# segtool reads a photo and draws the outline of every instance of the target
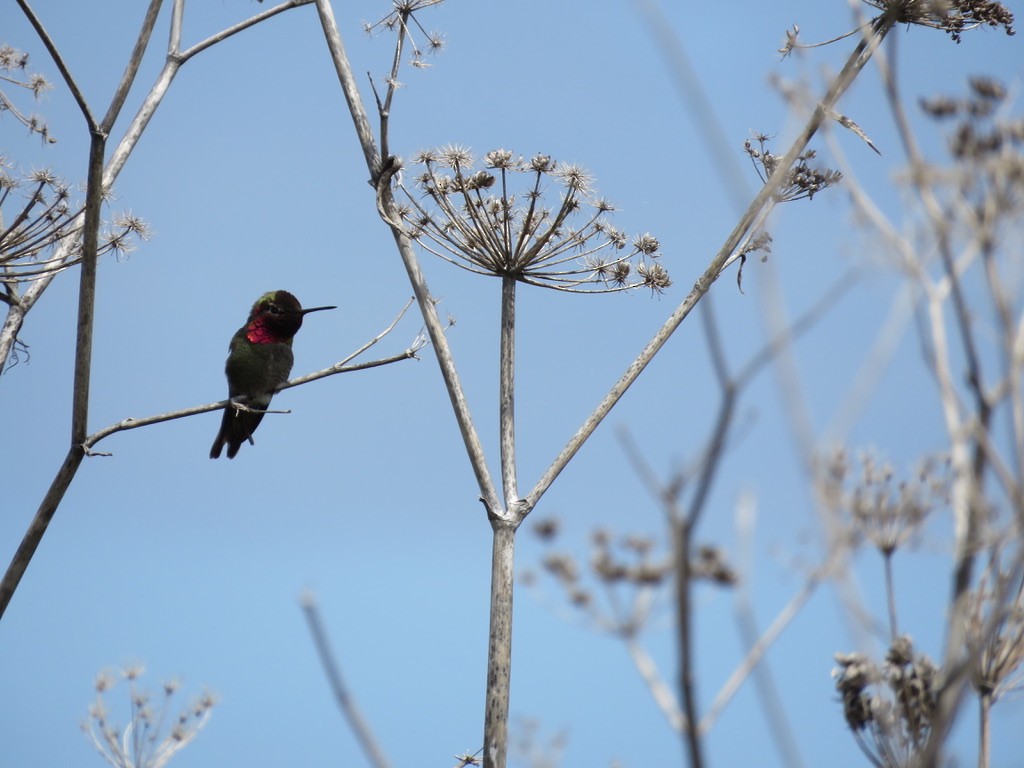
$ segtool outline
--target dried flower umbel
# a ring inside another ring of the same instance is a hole
[[[16,283],[34,279],[44,274],[64,269],[80,262],[80,249],[63,256],[55,256],[53,251],[64,239],[78,234],[82,225],[76,220],[83,209],[72,205],[68,186],[49,171],[43,170],[22,174],[0,156],[0,283]],[[130,253],[134,247],[134,238],[148,239],[149,231],[144,221],[129,213],[116,215],[111,226],[101,232],[98,254],[113,253],[119,257]]]
[[[639,632],[649,617],[659,588],[670,584],[675,565],[673,558],[656,538],[633,534],[616,536],[601,527],[591,533],[592,549],[588,563],[584,563],[566,551],[549,550],[541,561],[541,567],[561,588],[570,605],[585,612],[600,626],[622,635],[629,636]],[[716,586],[731,587],[737,583],[738,576],[728,561],[725,552],[718,547],[704,545],[696,548],[689,564],[689,576],[696,581],[704,581]],[[551,518],[535,522],[534,531],[546,545],[552,545],[558,537],[558,519]],[[536,577],[529,573],[524,575],[532,582]],[[606,600],[598,599],[602,593]]]
[[[859,746],[876,768],[897,768],[910,765],[927,741],[936,704],[936,667],[926,656],[914,653],[910,637],[902,636],[894,639],[880,668],[862,653],[836,653],[835,658],[839,666],[832,672],[843,706],[844,717]]]
[[[417,19],[416,12],[429,7],[440,5],[444,0],[392,0],[393,10],[374,23],[364,23],[364,30],[368,35],[382,29],[391,32],[397,31],[401,39],[409,41],[412,55],[411,65],[416,68],[425,68],[430,66],[424,59],[425,54],[441,52],[445,43],[443,35],[436,32],[428,32]],[[425,41],[421,44],[416,41],[418,37]]]
[[[8,45],[2,45],[0,49],[0,115],[9,114],[28,129],[30,133],[37,133],[45,143],[55,143],[56,139],[52,137],[45,121],[41,116],[34,114],[26,114],[17,107],[14,99],[5,89],[11,87],[31,92],[34,99],[38,100],[42,93],[52,89],[52,84],[41,74],[28,72],[29,55]]]
[[[971,595],[966,638],[967,647],[974,662],[972,673],[972,684],[979,693],[994,703],[1006,694],[1024,687],[1024,581],[1018,574],[1012,583],[1011,575],[1001,568],[997,558],[993,557],[990,566]]]
[[[864,0],[867,4],[883,11],[895,13],[897,23],[917,25],[946,31],[956,43],[960,43],[962,32],[982,26],[1002,27],[1007,35],[1013,35],[1014,14],[1001,3],[988,0]]]
[[[775,202],[788,202],[805,198],[810,199],[818,192],[839,182],[843,175],[837,170],[812,168],[807,162],[816,158],[816,150],[806,150],[798,156],[796,161],[789,171],[787,177],[775,193]],[[744,149],[763,183],[767,183],[777,168],[781,157],[771,153],[767,146],[770,137],[762,133],[753,133],[753,140],[747,140],[744,145]]]
[[[915,25],[940,30],[949,34],[952,40],[959,44],[963,32],[983,26],[1002,27],[1008,36],[1014,35],[1014,15],[1003,3],[987,0],[863,0],[866,4],[893,16],[897,24]],[[863,34],[863,29],[855,29],[829,40],[816,43],[804,44],[799,41],[800,28],[795,24],[791,31],[787,29],[785,41],[779,52],[784,59],[794,50],[820,47],[857,34]],[[885,16],[879,16],[870,20],[865,26],[877,27]]]
[[[864,537],[885,557],[889,557],[915,534],[930,513],[948,503],[949,489],[948,467],[945,460],[933,458],[924,459],[914,472],[905,477],[899,477],[892,465],[869,453],[859,456],[860,474],[851,473],[851,462],[846,453],[841,451],[834,454],[823,468],[821,479],[832,505],[839,511],[849,516],[849,523],[854,540]]]
[[[414,182],[421,194],[415,194],[400,184],[409,204],[399,207],[407,232],[428,251],[453,264],[478,274],[510,277],[527,284],[576,293],[620,291],[643,286],[659,293],[672,284],[667,272],[658,261],[660,242],[649,233],[630,238],[607,221],[613,205],[592,195],[591,178],[580,166],[560,164],[545,154],[525,160],[504,149],[488,152],[478,170],[468,149],[449,147],[421,153],[413,160],[424,168]]]
[[[144,670],[140,665],[131,665],[121,671],[121,677],[128,681],[129,691],[130,721],[123,732],[111,722],[103,695],[115,687],[117,679],[109,672],[100,672],[95,681],[96,698],[89,710],[89,718],[81,727],[93,745],[108,763],[115,768],[163,768],[173,756],[191,742],[208,721],[216,701],[212,694],[205,692],[175,717],[169,714],[170,701],[180,686],[174,679],[162,684],[162,695],[156,697],[136,686]],[[165,725],[170,725],[170,730],[164,734]]]
[[[950,154],[958,161],[992,162],[985,175],[1001,186],[1015,183],[1019,186],[1024,173],[1024,161],[1021,150],[1024,145],[1024,120],[1018,118],[1012,119],[996,114],[1007,98],[1007,89],[1001,82],[987,77],[974,77],[969,80],[969,94],[963,98],[940,96],[920,100],[920,105],[924,112],[936,120],[956,119],[954,130],[949,139]]]

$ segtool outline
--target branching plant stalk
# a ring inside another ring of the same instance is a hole
[[[853,82],[897,20],[894,13],[889,12],[880,17],[869,33],[860,41],[842,69],[830,86],[821,103],[817,105],[801,133],[779,163],[778,167],[750,204],[722,246],[686,297],[649,342],[540,478],[534,488],[525,497],[528,508],[532,508],[605,417],[714,283],[765,207],[771,205],[797,158],[832,112],[834,106]]]
[[[969,610],[968,606],[985,505],[982,490],[987,469],[996,457],[990,454],[987,438],[992,416],[992,405],[982,380],[982,366],[973,323],[961,280],[964,266],[957,264],[953,256],[949,218],[928,178],[928,165],[916,141],[900,97],[894,65],[882,58],[882,70],[887,96],[912,172],[913,183],[936,236],[937,248],[951,300],[956,329],[964,355],[966,384],[973,397],[972,430],[964,430],[960,399],[952,383],[954,379],[945,327],[945,312],[939,299],[930,292],[929,315],[934,354],[933,363],[939,381],[946,426],[951,442],[951,461],[954,473],[953,506],[955,525],[955,558],[943,662],[944,678],[938,690],[938,699],[925,750],[919,759],[920,764],[929,765],[938,761],[966,686],[964,643]]]
[[[92,450],[95,445],[113,434],[221,409],[231,404],[232,400],[220,401],[141,418],[127,418],[85,437],[80,441],[73,443],[61,467],[58,471],[25,534],[0,584],[0,619],[6,609],[82,460],[87,455],[107,455]],[[388,329],[350,357],[328,368],[290,380],[278,388],[276,392],[336,374],[368,369],[416,357],[418,346],[413,346],[395,355],[363,363],[348,365],[348,361],[392,329]],[[233,402],[241,402],[245,399],[236,397]]]
[[[490,517],[501,517],[503,509],[490,476],[481,442],[474,426],[468,405],[440,319],[411,242],[400,225],[390,184],[391,179],[398,169],[394,162],[385,165],[378,154],[370,125],[329,0],[315,0],[329,51],[337,73],[372,180],[376,187],[378,206],[382,217],[391,229],[429,335],[481,493],[481,499]],[[396,82],[397,72],[393,72],[389,82]]]
[[[184,51],[180,49],[181,26],[184,9],[184,0],[175,0],[172,13],[171,31],[165,63],[135,116],[108,160],[103,177],[104,188],[110,190],[163,99],[178,70],[195,55],[243,30],[292,8],[312,3],[314,0],[289,0],[217,33]],[[0,371],[2,371],[15,345],[27,314],[61,270],[50,270],[33,281],[17,301],[10,303],[5,320],[0,330]],[[127,94],[132,86],[143,56],[157,16],[157,0],[152,0],[130,60],[102,124],[107,134],[111,131],[123,104],[122,94]],[[80,241],[77,235],[64,240],[55,252],[54,263],[71,262],[76,258],[75,251]],[[83,225],[83,214],[68,225],[75,230]],[[26,0],[18,0],[23,8],[28,7]],[[69,86],[74,93],[78,86]],[[37,22],[37,31],[43,27]],[[51,41],[52,51],[57,50]]]
[[[162,0],[151,0],[134,48],[102,122],[98,124],[57,47],[26,0],[16,0],[54,60],[57,67],[83,113],[90,135],[90,143],[85,208],[74,226],[81,226],[81,265],[71,427],[71,446],[26,532],[0,584],[0,620],[3,615],[54,514],[90,447],[107,434],[179,417],[174,415],[120,425],[98,437],[88,437],[88,413],[97,263],[101,207],[105,191],[110,189],[163,98],[178,69],[194,55],[238,32],[288,9],[313,2],[309,0],[290,0],[212,36],[183,53],[180,49],[180,32],[185,0],[175,0],[167,58],[164,67],[109,161],[104,165],[108,136],[132,87],[151,38]],[[28,311],[58,272],[54,271],[43,275],[31,284],[17,302],[11,304],[0,335],[0,371],[6,363]],[[58,247],[57,254],[61,259],[73,259],[78,240],[71,236]]]
[[[492,568],[491,612],[484,740],[484,766],[504,768],[506,758],[508,701],[511,646],[512,570],[515,530],[600,423],[721,274],[755,222],[774,201],[793,164],[896,21],[895,11],[884,14],[865,34],[798,137],[687,296],[550,465],[527,496],[517,499],[512,462],[514,451],[512,423],[511,376],[502,396],[502,449],[503,487],[507,503],[498,500],[454,363],[412,245],[401,224],[391,191],[390,180],[398,170],[395,158],[379,156],[329,0],[316,0],[320,21],[376,192],[379,214],[391,228],[428,331],[494,533]],[[377,101],[382,133],[380,146],[387,146],[387,129],[400,56],[395,57],[385,102]],[[502,323],[502,344],[511,343],[511,325]],[[512,306],[512,289],[503,287],[503,308]],[[511,375],[512,357],[503,355],[501,366]],[[397,25],[400,46],[407,18],[401,17]]]

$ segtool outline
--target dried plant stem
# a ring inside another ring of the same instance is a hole
[[[17,0],[54,60],[57,68],[79,104],[89,130],[89,158],[85,208],[75,225],[81,224],[82,259],[80,276],[72,415],[71,446],[0,582],[0,619],[6,609],[75,474],[92,445],[108,434],[223,407],[223,403],[214,403],[213,407],[135,421],[128,420],[88,437],[89,394],[92,354],[92,334],[96,289],[96,264],[99,239],[100,212],[104,191],[111,188],[146,126],[155,113],[176,73],[188,58],[216,43],[273,15],[312,0],[291,0],[257,15],[204,41],[183,53],[179,49],[184,0],[175,0],[166,62],[157,82],[146,96],[110,160],[104,167],[106,140],[117,121],[152,37],[162,0],[151,0],[127,65],[102,122],[97,124],[70,71],[62,60],[56,46],[26,0]],[[5,363],[29,310],[58,272],[54,271],[43,275],[15,302],[10,303],[0,338],[0,371]],[[57,249],[59,259],[70,259],[77,242],[70,238]]]
[[[887,14],[863,38],[794,143],[688,295],[558,455],[525,498],[518,498],[514,465],[513,375],[514,371],[514,280],[506,279],[503,286],[500,424],[504,505],[497,496],[454,363],[412,245],[399,222],[389,181],[397,170],[393,158],[380,157],[329,0],[315,0],[324,34],[376,191],[380,216],[390,226],[424,318],[494,533],[492,568],[491,611],[484,738],[484,766],[504,768],[507,744],[508,700],[511,648],[512,571],[515,530],[608,413],[720,275],[755,222],[771,206],[789,170],[894,23],[895,14]],[[397,47],[385,102],[377,101],[382,147],[388,146],[387,131],[391,100],[400,58]],[[690,750],[696,766],[701,765],[698,740],[694,736]],[[398,47],[402,45],[405,17],[399,19]],[[690,703],[696,709],[691,690]]]
[[[935,373],[950,443],[950,454],[954,478],[952,503],[955,525],[954,566],[942,667],[944,676],[925,748],[919,759],[920,764],[929,765],[940,760],[943,747],[966,688],[968,659],[964,658],[965,636],[969,611],[969,601],[985,503],[982,492],[987,468],[998,463],[998,456],[992,451],[988,438],[994,404],[985,389],[978,345],[961,278],[973,258],[958,261],[954,258],[949,218],[928,178],[928,165],[919,148],[900,98],[894,63],[882,56],[880,65],[891,111],[912,170],[912,180],[937,241],[937,251],[945,274],[941,291],[923,271],[916,274],[925,289],[932,346],[931,364]],[[959,337],[966,368],[964,379],[973,398],[973,412],[965,416],[956,387],[946,322],[945,303],[948,297],[952,305],[955,331]],[[1017,497],[1013,490],[1007,490],[1012,499]]]
[[[92,130],[91,136],[84,229],[82,237],[82,254],[78,308],[76,353],[75,358],[71,434],[72,445],[82,444],[87,433],[89,394],[91,378],[91,361],[97,264],[97,254],[102,196],[102,171],[106,144],[104,135],[97,130]]]
[[[376,185],[378,204],[382,217],[392,230],[399,253],[405,267],[429,335],[478,484],[483,502],[490,516],[502,516],[502,506],[490,476],[481,442],[475,428],[465,395],[437,311],[411,242],[400,225],[390,187],[391,179],[398,169],[393,163],[385,166],[378,154],[370,126],[329,0],[315,0],[327,43],[372,179]],[[398,73],[392,72],[393,83]]]
[[[184,0],[175,0],[172,12],[171,34],[165,63],[133,119],[107,161],[103,176],[103,189],[110,190],[163,99],[170,85],[181,66],[197,54],[237,33],[284,11],[313,2],[313,0],[289,0],[209,37],[184,51],[180,49],[181,24],[184,11]],[[0,331],[0,371],[5,366],[29,311],[59,272],[55,270],[42,275],[31,283],[18,300],[9,302],[7,314]],[[127,66],[102,124],[98,126],[105,135],[111,131],[127,94],[131,89],[157,17],[160,4],[157,0],[151,0],[142,28]],[[71,255],[79,242],[78,237],[68,237],[55,251],[54,263],[73,261]],[[71,228],[82,227],[84,214],[71,224]],[[25,0],[19,0],[19,4],[27,7]],[[37,30],[42,28],[37,19]],[[90,125],[97,126],[93,120]]]
[[[484,765],[488,768],[504,768],[507,750],[512,618],[514,543],[515,530],[525,513],[517,517],[518,502],[508,509],[502,504],[490,475],[485,456],[440,319],[411,242],[399,222],[391,188],[391,178],[398,169],[392,159],[379,157],[370,126],[329,0],[316,0],[318,13],[328,46],[376,192],[379,212],[390,228],[426,326],[467,452],[493,532],[491,592],[484,735]],[[381,146],[388,146],[387,129],[389,113],[378,100],[378,115],[381,125]],[[389,106],[400,59],[396,54],[386,102]],[[503,486],[507,490],[515,487],[514,479],[509,483],[511,464],[503,464]],[[513,460],[514,451],[506,456]]]
[[[895,590],[892,562],[892,552],[884,552],[883,555],[886,593],[887,599],[890,634],[890,640],[895,641],[899,635],[898,629]]]
[[[308,594],[301,599],[301,607],[306,618],[319,656],[336,702],[347,720],[368,761],[373,768],[390,768],[390,762],[385,755],[357,704],[344,682],[341,673],[330,646],[317,604],[312,595]]]
[[[702,734],[707,733],[746,680],[761,661],[771,646],[807,603],[821,581],[824,575],[816,574],[809,578],[755,642],[749,646],[746,656],[719,691],[700,724],[699,730]],[[747,609],[740,603],[737,607],[737,613]]]
[[[80,445],[72,445],[54,478],[23,538],[0,584],[0,619],[6,609],[57,508],[75,475],[85,455],[84,448]]]
[[[110,455],[94,453],[91,448],[105,438],[116,433],[225,408],[232,401],[224,400],[142,418],[128,418],[100,430],[73,444],[27,530],[0,583],[0,617],[1,619],[42,538],[54,514],[84,457],[88,455]],[[278,388],[277,392],[335,374],[367,369],[416,357],[415,348],[410,348],[399,354],[366,363],[351,365],[340,363],[320,371],[290,380]]]
[[[689,729],[689,722],[681,710],[673,691],[664,681],[654,661],[633,634],[627,634],[624,639],[628,653],[639,674],[649,689],[658,707],[665,717],[670,727],[676,732],[681,734]]]
[[[84,97],[52,38],[47,33],[42,23],[26,0],[15,0],[34,29],[53,60],[64,81],[86,120],[90,131],[98,129],[98,125]]]
[[[507,754],[512,625],[515,526],[505,521],[492,520],[493,536],[490,610],[483,754],[485,767],[504,768]]]
[[[990,717],[992,701],[992,694],[987,690],[981,692],[979,696],[979,751],[978,764],[979,768],[988,768],[990,761]]]
[[[801,133],[781,160],[776,170],[751,203],[722,246],[686,297],[628,368],[551,464],[525,499],[531,509],[605,417],[714,283],[764,208],[772,204],[775,196],[797,158],[830,114],[832,109],[863,68],[895,22],[895,15],[888,13],[881,17],[870,33],[860,41],[842,69],[830,86],[821,103],[817,105]]]
[[[684,715],[688,724],[694,724],[682,732],[690,768],[700,768],[704,765],[700,733],[695,724],[700,722],[697,706],[694,668],[696,660],[693,649],[692,624],[694,613],[691,608],[692,584],[690,569],[691,548],[690,537],[691,528],[688,520],[674,519],[672,525],[673,556],[675,564],[676,617],[679,648],[680,678],[679,684]]]
[[[364,157],[372,178],[376,179],[381,169],[381,158],[377,150],[372,129],[359,92],[329,0],[316,0],[317,11],[324,31],[327,45],[349,109]],[[396,60],[395,67],[399,66]]]
[[[502,292],[500,330],[499,417],[501,465],[504,496],[506,507],[510,507],[518,500],[515,442],[514,388],[515,378],[515,301],[516,281],[513,277],[505,275],[502,279]]]
[[[309,3],[313,0],[291,0],[221,32],[183,53],[179,49],[184,0],[175,0],[172,16],[170,40],[165,65],[112,156],[104,167],[107,140],[136,77],[149,44],[162,1],[151,0],[131,55],[102,122],[97,124],[74,79],[44,27],[25,0],[17,1],[47,48],[84,115],[90,134],[90,144],[85,208],[73,226],[81,226],[82,249],[72,407],[71,447],[26,532],[0,584],[0,619],[4,613],[53,516],[84,457],[99,440],[113,433],[223,407],[227,402],[139,420],[126,420],[93,436],[88,436],[88,414],[100,215],[104,192],[110,189],[163,98],[178,69],[193,55],[238,32],[287,9]],[[6,362],[28,311],[56,275],[55,270],[34,281],[19,299],[11,302],[0,336],[0,371]],[[70,259],[77,242],[73,236],[60,245],[56,254],[60,260]],[[414,356],[415,350],[399,357]],[[341,371],[332,369],[322,375]]]
[[[390,226],[398,252],[407,273],[422,314],[467,452],[494,535],[490,584],[490,626],[487,649],[487,680],[484,711],[484,734],[483,765],[504,768],[508,745],[508,725],[510,666],[512,655],[512,578],[516,527],[526,514],[517,515],[500,500],[490,473],[455,363],[413,245],[398,222],[391,187],[391,178],[397,169],[390,158],[379,157],[370,126],[329,0],[316,0],[316,7],[338,77],[371,176],[377,188],[377,203],[383,220]],[[388,112],[378,100],[382,147],[387,145]],[[503,461],[503,484],[507,493],[515,488],[514,469]],[[390,83],[395,83],[400,57],[395,55]],[[503,459],[514,460],[514,450],[506,455],[503,425]],[[390,105],[392,84],[385,102]],[[515,306],[512,292],[509,307]]]

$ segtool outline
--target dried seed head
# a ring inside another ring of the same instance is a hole
[[[591,198],[592,177],[578,165],[559,166],[549,155],[537,155],[525,162],[506,149],[494,149],[482,157],[482,169],[474,169],[472,152],[458,145],[420,153],[416,158],[424,168],[414,179],[422,195],[413,194],[398,181],[397,186],[405,197],[398,217],[408,223],[406,233],[427,250],[453,264],[473,272],[513,278],[524,283],[570,292],[608,292],[644,286],[660,291],[670,285],[667,270],[648,261],[659,257],[660,242],[651,234],[640,235],[632,241],[603,216],[613,208],[606,200]],[[551,180],[559,183],[552,193]]]
[[[513,153],[504,149],[496,149],[485,154],[483,159],[486,167],[505,170],[511,170],[515,168],[516,164]]]

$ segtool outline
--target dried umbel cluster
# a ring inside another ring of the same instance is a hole
[[[165,682],[162,687],[162,695],[154,697],[150,692],[139,689],[136,683],[145,670],[136,664],[122,670],[120,677],[128,681],[129,691],[130,720],[123,732],[111,722],[103,696],[116,685],[117,679],[112,673],[100,672],[95,682],[96,698],[89,710],[89,720],[83,723],[82,728],[93,745],[113,768],[163,768],[174,755],[188,744],[206,724],[216,703],[214,696],[206,691],[175,717],[169,713],[170,703],[179,686],[175,680]],[[169,725],[171,730],[164,734],[164,728]]]
[[[424,59],[425,54],[440,52],[444,46],[444,38],[440,33],[427,31],[420,23],[416,15],[417,11],[442,4],[443,0],[392,0],[393,10],[374,23],[364,22],[364,31],[369,35],[381,30],[397,33],[401,39],[408,42],[411,48],[411,66],[422,69],[430,66]]]
[[[633,534],[617,536],[600,527],[591,534],[591,556],[585,567],[573,554],[550,550],[542,560],[542,567],[563,589],[571,604],[577,607],[595,610],[594,586],[607,591],[629,586],[640,592],[669,582],[675,569],[675,561],[654,538]],[[719,586],[733,586],[738,578],[721,549],[708,545],[697,547],[689,564],[689,577],[695,580],[706,581]],[[553,543],[560,528],[555,518],[536,521],[533,529],[535,534],[547,544]],[[647,602],[639,601],[643,608],[636,613],[616,617],[610,623],[618,621],[618,629],[636,630],[646,614]]]
[[[909,765],[927,741],[936,705],[937,668],[926,656],[915,653],[909,636],[901,636],[893,641],[880,667],[862,653],[836,653],[835,658],[839,666],[833,670],[836,688],[842,701],[844,716],[859,745],[874,765],[887,768]]]
[[[961,42],[961,32],[983,26],[1002,27],[1008,35],[1013,35],[1014,14],[1001,3],[988,0],[864,0],[867,4],[886,12],[894,13],[898,24],[912,24],[946,31],[956,43]]]
[[[816,150],[806,150],[798,156],[796,161],[790,169],[786,178],[780,185],[774,196],[775,202],[788,202],[805,198],[810,199],[818,192],[839,182],[843,176],[840,172],[832,169],[820,169],[811,167],[809,162],[817,157]],[[748,155],[762,182],[766,184],[777,168],[782,157],[771,153],[767,145],[770,137],[762,133],[754,133],[752,139],[744,142],[744,150]]]
[[[866,453],[859,458],[860,472],[855,474],[847,454],[841,450],[832,456],[820,476],[824,496],[831,507],[847,517],[855,541],[865,537],[885,556],[890,556],[913,536],[930,513],[948,503],[949,491],[948,465],[945,461],[932,458],[923,460],[915,472],[904,478],[898,477],[892,465]]]
[[[38,100],[41,94],[53,88],[43,74],[28,72],[29,55],[8,45],[2,45],[0,49],[0,117],[9,114],[28,129],[30,133],[38,134],[44,142],[51,143],[57,142],[50,134],[45,120],[40,115],[24,112],[18,108],[12,95],[5,88],[20,89],[31,93],[33,98]]]
[[[658,261],[660,244],[650,233],[631,238],[608,222],[613,205],[593,196],[591,176],[579,166],[560,164],[546,154],[524,159],[503,148],[486,153],[479,168],[469,150],[457,146],[439,150],[422,152],[413,160],[424,169],[414,180],[418,194],[400,186],[409,204],[399,207],[406,231],[425,249],[448,262],[475,273],[512,278],[523,283],[570,292],[611,292],[644,286],[660,293],[672,283],[667,272]]]
[[[43,274],[64,269],[80,262],[80,247],[65,256],[54,256],[54,250],[66,239],[81,232],[81,223],[76,221],[82,209],[72,204],[70,190],[64,182],[47,170],[39,170],[23,175],[0,156],[0,270],[0,283],[15,283],[34,279]],[[120,214],[100,235],[98,254],[114,253],[119,256],[129,254],[134,247],[134,238],[148,239],[148,227],[141,219],[130,214]]]
[[[1024,144],[1024,120],[997,116],[997,111],[1005,102],[1008,92],[1003,84],[991,78],[976,77],[969,79],[969,95],[964,98],[938,96],[921,100],[921,108],[930,116],[938,120],[955,120],[956,124],[949,140],[950,153],[956,159],[982,161],[996,158],[1004,176],[1011,177],[1020,185],[1022,170],[1021,148]]]
[[[967,627],[967,649],[975,663],[972,672],[972,683],[979,694],[995,702],[1007,693],[1020,690],[1024,685],[1024,582],[1019,574],[1012,574],[993,557],[988,569],[971,595]]]

